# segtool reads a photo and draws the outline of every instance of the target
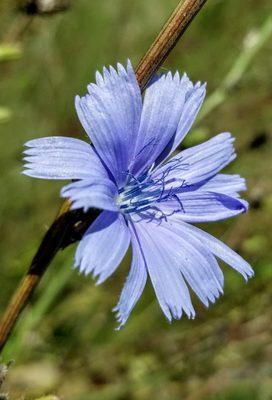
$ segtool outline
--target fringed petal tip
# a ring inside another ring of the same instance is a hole
[[[46,138],[35,138],[37,139],[33,139],[26,141],[28,142],[25,142],[23,146],[27,148],[35,147],[37,147],[35,146],[40,147],[39,145],[41,139],[42,140]],[[24,151],[26,151],[25,149]]]
[[[31,141],[32,143],[33,141],[34,140],[30,140],[26,142],[23,144],[23,147],[27,148],[32,147]],[[26,150],[27,152],[27,149],[24,149],[23,152],[24,154]]]
[[[40,168],[40,166],[36,164],[32,163],[28,163],[24,165],[24,168],[22,172],[21,170],[22,175],[24,175],[32,178],[47,179],[57,180],[62,179],[68,179],[64,176],[65,177],[60,177],[60,175],[55,175],[54,171],[50,171],[46,168]]]
[[[38,148],[42,147],[43,141],[51,138],[49,137],[43,137],[41,138],[37,138],[26,141],[23,146],[26,148],[28,148],[23,151],[26,152],[27,150],[29,148],[33,148],[38,147]]]
[[[109,276],[107,275],[107,271],[103,272],[95,270],[90,270],[86,268],[85,267],[83,263],[79,263],[74,265],[74,269],[78,270],[78,271],[80,275],[84,275],[85,277],[89,276],[94,282],[95,286],[98,286],[105,282]]]
[[[126,323],[129,317],[129,315],[123,315],[120,310],[117,304],[112,310],[112,311],[115,315],[115,318],[118,324],[118,325],[115,329],[115,331],[119,331],[124,329]]]
[[[113,81],[117,76],[127,79],[125,78],[129,75],[131,79],[133,77],[136,82],[136,77],[134,69],[130,59],[127,59],[126,68],[119,62],[116,63],[116,66],[111,65],[107,66],[103,66],[102,71],[104,72],[102,73],[98,70],[96,70],[95,74],[96,84],[97,86],[104,86],[107,82],[107,80],[111,80],[113,77]],[[95,84],[91,83],[87,86],[89,93]]]
[[[100,160],[95,153],[91,145],[81,140],[73,138],[58,136],[53,136],[30,140],[25,143],[24,156],[25,166],[25,175],[38,178],[47,179],[87,179],[96,176],[100,176],[104,178],[107,174]]]
[[[123,330],[130,315],[123,315],[120,311],[120,310],[117,306],[112,309],[112,310],[115,315],[115,318],[118,324],[118,325],[115,329],[115,331],[118,331]],[[170,308],[169,310],[169,314],[167,311],[167,316],[164,312],[167,321],[170,325],[171,324],[175,321],[173,320],[179,320],[182,318],[183,314],[182,312],[178,312],[178,310],[174,311],[174,313],[170,312]],[[188,319],[194,320],[196,316],[196,315],[195,311],[194,311],[187,314],[186,314]]]
[[[195,84],[195,88],[202,88],[203,91],[207,89],[207,82],[203,82],[199,81]]]
[[[24,168],[20,173],[25,176],[29,177],[33,177],[33,176],[30,169],[26,168],[25,167],[24,165],[25,170]]]
[[[192,305],[189,309],[185,308],[179,309],[179,308],[168,305],[167,304],[167,308],[163,309],[163,312],[168,322],[168,323],[172,324],[175,320],[179,320],[183,317],[184,313],[189,320],[194,320],[196,316],[196,313]]]
[[[249,279],[251,279],[254,275],[255,274],[253,270],[249,264],[248,263],[247,268],[243,267],[245,268],[241,271],[238,271],[246,283],[248,283]]]
[[[118,326],[114,329],[117,331],[124,329],[126,323],[129,317],[132,310],[129,313],[125,314],[122,312],[121,308],[118,303],[111,311],[115,314],[115,318],[118,324]],[[180,320],[181,319],[183,315],[183,311],[176,308],[172,308],[169,306],[167,310],[163,310],[165,316],[168,323],[171,324],[176,320]],[[188,319],[194,320],[196,316],[196,311],[192,308],[189,310],[185,310],[185,313]],[[209,305],[209,303],[207,303],[207,308]]]
[[[90,271],[86,269],[84,269],[79,265],[73,267],[76,269],[77,269],[80,275],[85,275],[83,276],[87,277],[89,276],[94,282],[95,286],[99,286],[106,281],[108,277],[107,274],[108,273],[98,273],[94,271]]]
[[[246,213],[247,212],[249,208],[249,204],[246,200],[240,199],[239,200],[241,204],[242,209],[242,213]]]
[[[115,84],[119,83],[120,78],[127,81],[130,80],[138,86],[136,76],[131,62],[128,58],[127,62],[126,69],[122,64],[118,62],[115,67],[110,64],[107,68],[105,65],[102,69],[103,73],[97,70],[95,74],[96,83],[90,83],[87,85],[88,93],[84,96],[75,95],[75,101],[76,109],[80,104],[80,100],[87,101],[89,95],[94,93],[96,87],[102,88],[110,82],[111,84]]]
[[[246,283],[248,282],[248,280],[254,277],[255,273],[254,271],[248,263],[248,268],[242,275]]]

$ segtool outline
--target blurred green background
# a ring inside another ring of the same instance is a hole
[[[74,245],[56,257],[34,297],[19,322],[4,352],[2,362],[15,359],[2,390],[10,394],[11,399],[31,399],[51,392],[66,400],[126,400],[158,399],[163,400],[272,400],[272,344],[271,337],[272,263],[271,259],[272,219],[272,56],[272,40],[271,0],[210,0],[165,63],[164,68],[187,72],[192,79],[208,81],[208,99],[202,115],[184,143],[187,147],[222,131],[231,131],[237,139],[238,158],[228,170],[245,176],[248,183],[247,197],[251,204],[250,212],[231,221],[206,225],[205,229],[228,243],[253,265],[256,276],[246,285],[239,276],[225,266],[225,295],[214,305],[207,310],[194,298],[198,317],[194,320],[183,319],[169,326],[154,299],[153,290],[148,286],[123,331],[115,332],[116,323],[111,309],[117,302],[129,265],[128,257],[115,275],[100,287],[96,287],[91,278],[85,278],[72,269]],[[0,191],[0,308],[1,314],[60,205],[59,192],[62,183],[34,180],[21,175],[23,143],[31,138],[53,135],[85,137],[74,110],[74,94],[83,94],[87,83],[93,80],[95,70],[128,58],[136,65],[177,3],[177,0],[83,0],[71,1],[70,7],[64,12],[47,15],[30,15],[18,10],[16,1],[1,0],[0,5]]]

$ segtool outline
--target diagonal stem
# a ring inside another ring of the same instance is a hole
[[[99,212],[94,210],[85,213],[81,210],[71,211],[69,201],[65,201],[59,213],[42,240],[42,241],[30,265],[28,272],[19,285],[5,312],[0,325],[0,352],[4,347],[8,338],[12,331],[17,319],[24,308],[28,303],[33,292],[50,263],[59,250],[80,239],[93,220],[95,219]],[[179,2],[176,8],[147,52],[140,62],[136,70],[137,79],[142,91],[144,90],[148,82],[152,76],[162,64],[167,57],[200,9],[203,7],[207,0],[186,0]]]

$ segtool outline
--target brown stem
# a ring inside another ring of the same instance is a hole
[[[84,214],[82,210],[71,211],[69,201],[65,201],[57,217],[45,235],[36,254],[33,259],[27,274],[22,280],[17,289],[3,317],[0,327],[0,351],[2,350],[13,328],[18,317],[28,302],[37,285],[56,253],[70,244],[80,239],[90,224],[97,216],[99,212],[92,210]],[[136,75],[142,92],[152,76],[162,64],[190,23],[207,0],[186,0],[180,2],[152,45],[140,62],[136,71]]]
[[[147,52],[138,65],[136,74],[139,84],[143,90],[152,76],[163,63],[182,35],[188,27],[190,23],[197,14],[199,10],[203,7],[207,0],[186,0],[184,1],[180,1],[176,8]]]

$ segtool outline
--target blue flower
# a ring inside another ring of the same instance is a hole
[[[219,258],[236,270],[246,279],[254,274],[250,265],[219,240],[189,223],[216,221],[235,216],[246,211],[249,204],[240,198],[239,192],[246,189],[245,180],[239,176],[218,173],[235,158],[232,136],[228,133],[222,133],[201,144],[182,151],[171,157],[191,127],[202,104],[205,94],[205,85],[193,84],[186,75],[168,73],[155,78],[146,90],[143,102],[133,68],[129,61],[126,69],[120,64],[96,74],[96,84],[88,85],[88,93],[83,97],[76,96],[75,103],[78,116],[92,144],[73,138],[51,137],[32,140],[26,143],[25,174],[36,178],[77,180],[63,187],[60,195],[71,200],[73,209],[82,208],[86,211],[93,207],[103,210],[86,232],[76,251],[75,263],[81,272],[94,275],[99,285],[113,274],[125,255],[131,243],[132,249],[132,261],[129,274],[115,309],[120,327],[124,325],[143,291],[149,276],[161,308],[168,320],[179,319],[184,313],[190,318],[194,318],[195,314],[188,287],[192,289],[206,307],[215,301],[223,291],[224,277],[216,259]]]

